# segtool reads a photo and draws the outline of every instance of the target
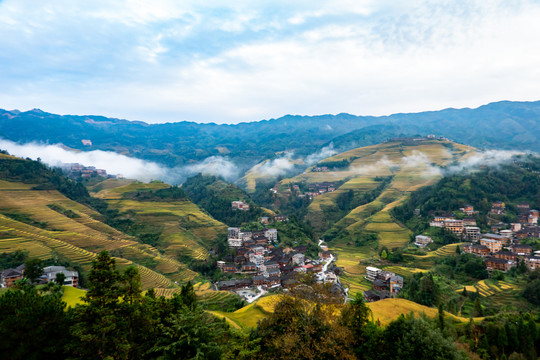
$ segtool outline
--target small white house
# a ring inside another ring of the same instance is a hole
[[[422,235],[417,235],[415,238],[415,242],[414,244],[422,248],[433,242],[432,238],[428,236]]]

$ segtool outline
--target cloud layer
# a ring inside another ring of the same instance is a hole
[[[47,145],[35,143],[18,144],[8,140],[0,139],[0,149],[6,150],[12,155],[26,158],[39,159],[50,166],[59,166],[63,163],[78,163],[88,166],[94,166],[99,169],[105,169],[108,174],[120,174],[127,178],[143,181],[162,180],[172,184],[182,183],[188,177],[201,173],[208,175],[220,176],[229,181],[237,179],[239,175],[239,170],[233,162],[225,158],[217,156],[210,157],[199,163],[189,165],[182,167],[168,168],[156,163],[126,156],[113,152],[97,150],[85,152],[67,150],[60,145]]]
[[[96,114],[153,122],[189,120],[223,122],[251,121],[288,114],[316,114],[345,112],[374,115],[452,107],[475,106],[498,100],[535,100],[540,98],[539,48],[535,46],[540,32],[540,2],[533,0],[510,1],[494,0],[451,1],[415,0],[404,2],[367,0],[221,1],[128,0],[79,2],[70,0],[33,1],[29,0],[2,0],[0,4],[0,83],[0,108],[25,110],[36,107],[55,113]]]

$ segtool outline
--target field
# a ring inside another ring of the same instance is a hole
[[[234,312],[225,312],[213,311],[212,313],[217,316],[224,318],[233,326],[237,328],[252,328],[256,327],[258,321],[264,318],[265,316],[273,311],[275,305],[279,300],[279,296],[275,295],[272,295],[263,297],[255,302],[244,307]]]
[[[406,315],[412,312],[417,316],[423,313],[432,318],[438,315],[438,309],[427,307],[404,299],[396,298],[390,298],[367,304],[372,312],[371,320],[379,323],[384,326],[388,325],[391,321],[396,320],[401,314]],[[216,316],[224,318],[235,327],[240,328],[252,328],[256,326],[257,322],[273,311],[273,307],[280,297],[274,296],[263,297],[254,303],[247,306],[232,313],[218,312],[211,312]],[[469,318],[460,317],[447,313],[446,315],[459,322],[468,322]],[[472,318],[476,321],[482,320],[484,318]]]
[[[122,233],[98,220],[102,216],[88,207],[68,199],[57,191],[41,190],[31,190],[33,185],[2,181],[0,185],[0,230],[3,234],[0,240],[0,252],[13,252],[17,250],[28,251],[29,256],[44,259],[55,257],[66,259],[81,266],[86,271],[90,270],[92,261],[101,250],[109,250],[115,257],[117,265],[121,270],[134,263],[131,259],[116,255],[123,252],[129,253],[130,249],[141,246],[135,239]],[[173,283],[162,274],[147,267],[143,264],[135,263],[141,273],[143,288],[158,287],[168,288],[175,287]],[[70,211],[70,217],[52,209],[51,205]],[[157,264],[161,263],[155,248],[153,257],[158,257]],[[169,259],[162,262],[169,264]]]
[[[283,180],[280,184],[303,183],[309,184],[326,181],[345,181],[335,192],[323,194],[315,198],[309,206],[307,218],[319,233],[337,234],[336,238],[329,241],[330,248],[338,255],[337,266],[344,267],[345,273],[342,277],[343,282],[350,287],[352,293],[370,287],[363,280],[365,264],[379,260],[378,252],[383,246],[390,250],[404,247],[410,242],[411,232],[391,217],[390,210],[407,199],[410,193],[421,187],[434,183],[441,177],[439,167],[460,159],[471,150],[462,145],[450,142],[433,140],[412,143],[390,142],[351,150],[331,157],[322,161],[349,161],[349,167],[327,172],[312,172],[310,168],[301,174],[292,178]],[[380,178],[389,176],[393,178],[373,201],[355,208],[333,224],[326,220],[325,209],[336,209],[336,200],[340,193],[351,190],[358,194],[371,192],[381,184]],[[377,245],[356,246],[355,240],[364,234],[375,234],[377,239]],[[434,256],[444,256],[443,251],[454,252],[455,246],[444,248],[419,260],[426,265],[432,264]],[[409,270],[404,268],[399,270],[404,274],[420,270],[418,269]]]
[[[82,302],[81,297],[85,296],[85,291],[80,289],[75,288],[71,286],[63,286],[63,291],[62,300],[67,303],[67,307],[75,307],[75,305],[83,303]]]

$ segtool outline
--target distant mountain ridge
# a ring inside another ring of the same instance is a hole
[[[347,114],[310,116],[288,115],[275,119],[231,125],[203,124],[185,121],[175,123],[153,124],[96,116],[55,115],[36,109],[24,112],[0,110],[0,137],[22,143],[34,141],[52,144],[61,143],[69,147],[82,150],[110,150],[172,166],[201,160],[210,156],[227,156],[248,167],[264,159],[274,157],[277,152],[292,151],[299,155],[307,155],[330,143],[341,150],[374,144],[396,136],[436,134],[447,137],[459,142],[481,148],[494,148],[528,150],[540,152],[540,101],[530,102],[500,101],[476,108],[452,109],[415,113],[402,113],[385,116],[358,116]],[[83,146],[81,139],[92,140],[92,146]]]

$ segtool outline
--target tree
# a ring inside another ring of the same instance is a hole
[[[380,256],[382,257],[380,258],[387,259],[388,257],[388,255],[386,250],[384,249],[383,249]]]
[[[189,309],[193,310],[195,307],[197,303],[197,298],[191,281],[189,281],[184,285],[182,286],[180,296],[182,300],[182,301]]]
[[[20,360],[65,359],[64,346],[69,338],[68,323],[64,309],[66,304],[62,301],[59,293],[49,293],[41,294],[33,285],[21,283],[16,289],[10,289],[0,295],[0,355],[1,359]]]
[[[35,283],[43,274],[43,269],[42,262],[40,259],[36,258],[30,258],[32,259],[28,259],[25,263],[24,272],[24,277],[31,281],[29,282]]]
[[[92,262],[92,269],[89,275],[89,288],[83,300],[87,305],[78,307],[74,311],[74,324],[70,331],[74,335],[75,341],[71,344],[70,349],[76,358],[84,359],[105,358],[110,357],[116,359],[127,359],[130,347],[128,340],[127,319],[122,315],[118,300],[122,294],[122,290],[120,282],[120,275],[116,268],[114,259],[110,257],[107,251],[102,251]]]
[[[458,246],[457,244],[456,249],[455,251],[457,255],[460,255],[461,254],[461,250],[459,244]]]
[[[475,314],[478,318],[479,317],[483,316],[483,311],[482,306],[480,302],[479,298],[476,298],[474,302],[474,308]]]
[[[56,274],[55,280],[54,280],[56,284],[61,285],[63,285],[65,281],[66,277],[64,273],[60,272]]]
[[[355,296],[353,300],[349,301],[342,311],[341,314],[340,323],[345,326],[349,328],[352,332],[354,336],[355,342],[364,342],[364,334],[365,328],[369,321],[369,317],[371,314],[371,310],[366,304],[363,297],[362,293],[358,292]]]
[[[415,318],[413,313],[406,316],[401,315],[397,320],[390,323],[384,331],[384,342],[386,346],[382,348],[378,358],[393,360],[409,359],[422,360],[445,359],[466,359],[464,352],[460,351],[452,340],[444,337],[441,331],[435,327],[431,321],[425,317]]]
[[[538,278],[528,283],[523,293],[523,297],[531,303],[535,305],[540,305],[540,278],[539,280]]]

